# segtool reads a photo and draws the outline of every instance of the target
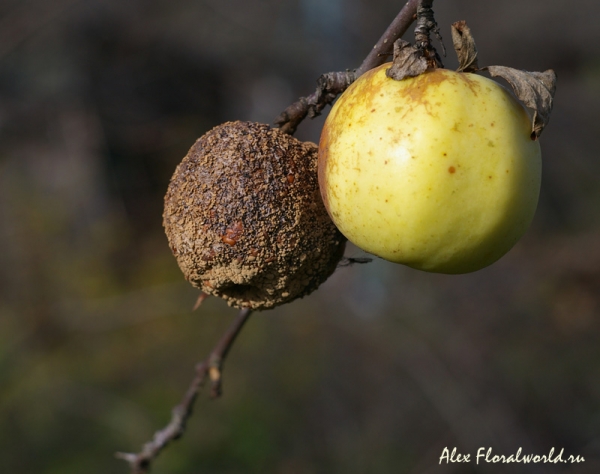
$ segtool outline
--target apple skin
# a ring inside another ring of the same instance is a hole
[[[453,274],[472,272],[490,265],[511,249],[527,230],[535,214],[541,183],[541,154],[539,142],[531,139],[531,122],[527,111],[507,90],[494,81],[478,75],[439,69],[399,81],[386,77],[390,62],[365,73],[346,90],[334,105],[325,123],[319,145],[318,171],[321,194],[330,216],[341,232],[359,248],[388,260],[426,271]]]

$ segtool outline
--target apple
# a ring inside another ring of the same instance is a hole
[[[384,259],[425,271],[453,274],[472,272],[488,266],[509,251],[528,229],[537,207],[541,178],[541,154],[539,142],[531,138],[531,120],[525,108],[501,85],[480,75],[435,69],[418,76],[397,81],[386,76],[389,63],[365,73],[342,94],[326,119],[319,144],[318,173],[321,194],[330,217],[342,233],[357,246]]]

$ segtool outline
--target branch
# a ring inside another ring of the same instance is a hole
[[[116,453],[116,457],[129,463],[132,474],[145,474],[149,472],[152,462],[170,442],[181,437],[185,431],[186,424],[192,414],[194,404],[200,389],[208,376],[211,382],[211,397],[215,398],[221,396],[221,371],[223,362],[232,345],[251,313],[250,309],[242,309],[208,357],[196,366],[194,377],[180,404],[173,408],[170,422],[162,429],[156,432],[151,441],[147,442],[139,453]],[[325,106],[332,103],[354,80],[365,72],[382,64],[391,53],[394,42],[405,33],[415,18],[419,0],[408,0],[408,1],[357,70],[344,72],[323,74],[319,79],[317,90],[312,95],[300,99],[285,110],[275,121],[285,133],[293,134],[298,126],[308,114],[311,118],[318,116]],[[364,263],[363,259],[349,259],[347,263]],[[201,295],[196,303],[194,310],[198,307],[206,296]]]
[[[405,33],[416,18],[417,7],[420,0],[409,0],[396,17],[388,27],[371,51],[364,60],[361,65],[356,71],[357,77],[374,68],[384,63],[386,57],[392,54],[394,42],[401,37]]]
[[[172,416],[168,425],[155,433],[151,441],[145,444],[139,453],[117,453],[116,457],[129,463],[132,474],[145,474],[149,472],[152,462],[170,442],[177,439],[183,435],[188,420],[192,414],[194,404],[199,391],[208,375],[211,382],[211,397],[215,398],[221,395],[221,371],[223,362],[232,345],[251,313],[251,309],[242,309],[207,358],[196,366],[195,375],[181,402],[172,411]]]
[[[445,51],[438,25],[434,17],[434,13],[432,8],[433,0],[420,0],[417,11],[417,25],[415,31],[415,47],[423,52],[425,57],[432,68],[438,68],[443,67],[441,60],[435,49],[431,44],[430,35],[433,33],[441,44],[444,56],[445,56]]]
[[[307,116],[313,118],[319,115],[326,105],[331,104],[339,94],[345,91],[347,87],[365,72],[384,63],[387,56],[391,55],[394,42],[404,34],[414,20],[419,0],[409,0],[402,9],[367,56],[358,69],[354,71],[328,73],[321,76],[318,80],[317,90],[309,96],[301,98],[296,102],[285,109],[275,120],[275,124],[284,132],[293,135],[299,125]]]
[[[437,52],[431,43],[430,35],[433,33],[437,38],[442,46],[445,56],[445,51],[439,29],[434,17],[434,13],[432,9],[433,0],[420,0],[417,9],[415,35],[415,44],[413,45],[401,39],[397,40],[394,44],[394,54],[392,65],[386,72],[387,77],[400,81],[408,77],[415,77],[420,75],[427,71],[444,67]]]

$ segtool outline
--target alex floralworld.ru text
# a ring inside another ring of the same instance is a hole
[[[470,453],[465,454],[457,452],[457,448],[453,448],[451,452],[446,446],[443,450],[439,459],[439,464],[446,463],[469,463],[473,461],[477,464],[484,463],[549,463],[553,464],[564,463],[580,463],[586,461],[582,456],[564,455],[564,448],[555,454],[555,448],[551,448],[550,452],[544,455],[526,454],[522,454],[522,448],[519,448],[516,453],[508,455],[500,454],[502,455],[493,454],[492,448],[488,448],[482,447],[478,449],[476,455],[473,459]]]

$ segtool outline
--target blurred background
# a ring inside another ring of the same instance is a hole
[[[207,355],[236,312],[217,299],[208,299],[197,312],[190,311],[198,294],[181,276],[161,228],[162,199],[172,172],[198,136],[226,119],[270,122],[297,97],[311,94],[321,73],[356,68],[405,2],[384,0],[0,0],[0,471],[4,473],[128,473],[127,464],[113,458],[114,451],[136,451],[167,421],[191,379],[195,363]],[[226,361],[223,399],[212,401],[202,392],[186,435],[160,455],[153,473],[410,473],[549,472],[600,473],[600,118],[600,49],[597,1],[446,0],[434,4],[447,48],[451,49],[450,22],[466,19],[476,38],[482,65],[505,65],[528,70],[556,69],[559,79],[554,114],[541,140],[544,162],[541,202],[531,230],[509,254],[488,269],[462,277],[427,274],[380,260],[339,270],[317,292],[292,304],[252,316]],[[474,456],[479,447],[492,447],[495,454],[548,453],[552,447],[586,459],[583,464],[546,465],[438,464],[444,446]],[[301,124],[297,137],[317,141],[323,117]],[[447,66],[457,65],[450,50]],[[348,256],[365,256],[351,247]]]

